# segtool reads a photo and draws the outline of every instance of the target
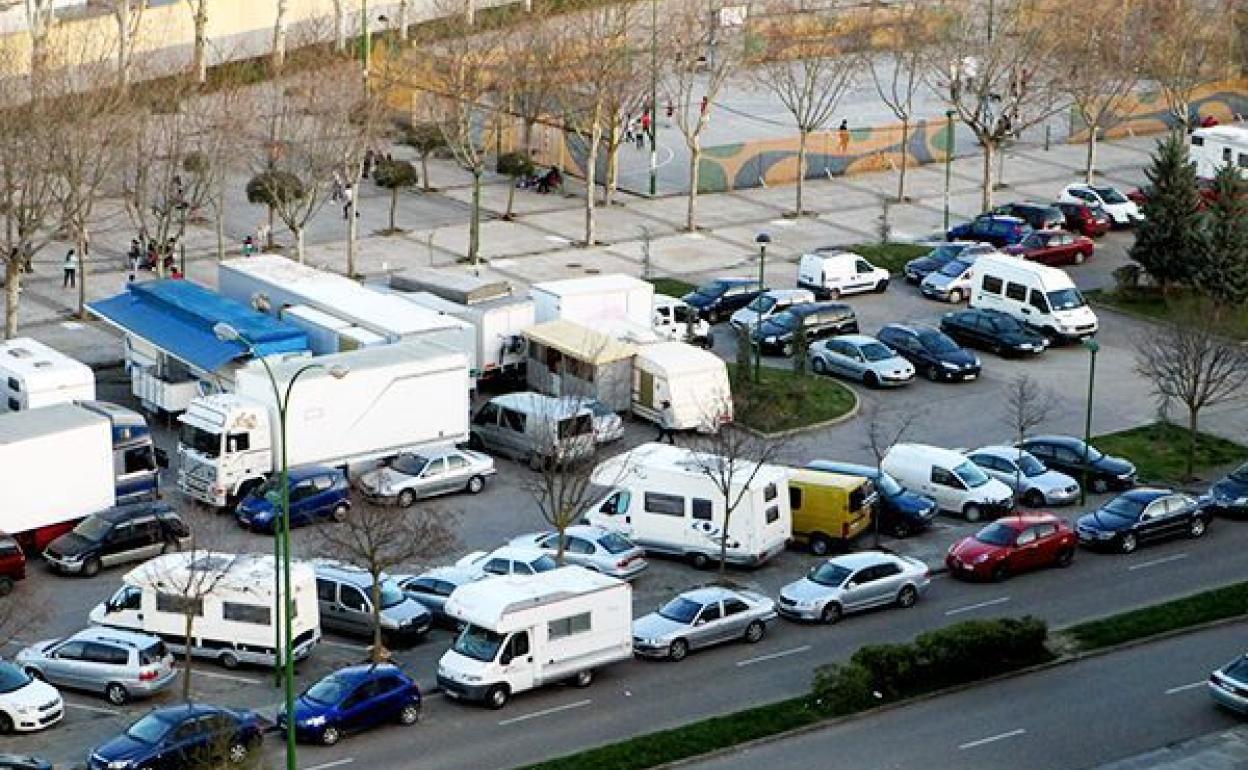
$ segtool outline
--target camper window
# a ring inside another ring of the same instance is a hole
[[[628,490],[622,490],[612,495],[601,506],[600,511],[609,515],[616,515],[627,512],[630,506],[631,494]]]
[[[674,516],[684,516],[685,499],[681,496],[652,492],[645,492],[644,507],[646,512]]]
[[[707,521],[711,521],[713,517],[713,505],[711,501],[703,499],[694,498],[692,501],[692,517],[696,520]]]
[[[780,517],[778,506],[773,505],[767,508],[765,512],[766,520],[768,524],[776,522]]]
[[[530,650],[528,632],[526,631],[520,631],[511,636],[500,659],[500,663],[507,664],[516,658],[520,658],[528,655]]]
[[[1003,280],[997,277],[989,275],[984,275],[982,279],[982,290],[985,292],[999,295],[1002,292]]]
[[[223,602],[223,619],[230,621],[267,626],[271,624],[271,612],[269,607],[231,602]]]
[[[159,592],[156,596],[156,605],[157,611],[183,614],[190,610],[194,616],[203,616],[203,599],[196,599]]]
[[[548,622],[548,638],[552,640],[590,631],[590,620],[591,616],[588,611],[577,615]]]
[[[493,631],[468,624],[459,635],[453,647],[455,652],[469,658],[484,662],[493,662],[503,641],[503,636]]]
[[[109,611],[137,610],[141,609],[141,602],[142,594],[141,590],[132,586],[127,586],[118,591],[111,600],[108,607]]]
[[[768,484],[764,489],[764,501],[769,502],[776,499],[778,495],[778,490],[777,486],[774,482]]]
[[[156,466],[151,446],[142,446],[125,451],[123,457],[123,473],[128,474],[138,472],[154,470]]]

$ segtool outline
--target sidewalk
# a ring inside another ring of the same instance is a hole
[[[1185,741],[1132,757],[1099,766],[1089,770],[1243,770],[1248,767],[1248,725]]]

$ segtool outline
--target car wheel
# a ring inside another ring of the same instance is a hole
[[[400,711],[398,719],[399,723],[403,725],[412,725],[416,723],[420,720],[421,713],[421,709],[418,704],[410,703]]]
[[[1125,554],[1129,554],[1135,551],[1138,546],[1138,541],[1135,535],[1131,533],[1127,533],[1120,539],[1119,546],[1119,550]]]
[[[1007,565],[1002,563],[995,566],[991,572],[991,578],[993,582],[1002,582],[1006,580],[1011,576]]]
[[[874,389],[879,387],[880,383],[878,377],[874,372],[869,371],[864,374],[863,383],[866,387]]]
[[[843,610],[839,604],[835,602],[830,602],[825,605],[820,614],[820,618],[821,622],[827,625],[831,625],[837,623],[841,618],[843,614]]]
[[[688,643],[682,639],[676,639],[670,643],[668,654],[668,659],[673,662],[678,662],[684,659],[687,655],[689,651]]]
[[[828,370],[826,362],[822,358],[816,357],[812,362],[812,368],[814,372],[821,375],[826,374]]]
[[[161,554],[164,555],[181,550],[181,544],[176,540],[167,540],[162,544]]]
[[[228,747],[227,757],[231,765],[241,765],[247,760],[249,753],[249,748],[244,742],[234,742]]]
[[[746,643],[753,644],[762,640],[765,635],[766,627],[764,623],[756,620],[751,622],[745,630],[743,638]]]
[[[694,553],[689,555],[690,564],[696,569],[701,570],[707,569],[710,565],[710,559],[705,553]]]
[[[0,712],[0,734],[11,734],[14,730],[14,726],[11,718],[6,714]]]
[[[129,698],[128,693],[125,687],[118,683],[109,683],[105,690],[105,698],[112,704],[118,706],[124,705]]]
[[[878,293],[882,293],[886,291],[890,282],[886,279],[884,279],[878,282],[874,290]]]
[[[1023,496],[1023,502],[1027,507],[1034,508],[1044,507],[1046,501],[1045,496],[1039,490],[1031,489],[1026,492]]]
[[[39,681],[45,681],[46,683],[46,678],[40,670],[36,668],[31,667],[24,670],[30,677]]]
[[[959,304],[962,300],[962,293],[959,289],[954,289],[949,292],[948,299],[951,304]]]
[[[491,709],[500,710],[505,706],[509,699],[509,688],[505,685],[496,685],[487,692],[486,699],[487,704]]]
[[[222,666],[228,670],[233,670],[238,668],[240,661],[234,653],[230,652],[224,652],[219,656],[218,661]]]
[[[963,515],[965,520],[970,523],[975,523],[981,520],[982,516],[982,510],[979,505],[972,503],[965,505],[963,511]]]
[[[994,342],[989,345],[989,351],[995,355],[1000,356],[1004,356],[1004,350],[1001,344],[996,342]]]
[[[399,507],[408,508],[414,504],[416,497],[414,492],[409,489],[404,489],[399,494],[397,500]]]
[[[1197,516],[1189,522],[1187,532],[1189,537],[1194,538],[1201,538],[1205,533],[1207,528],[1207,524],[1201,517]]]
[[[1090,483],[1090,486],[1093,492],[1098,494],[1102,494],[1108,491],[1109,486],[1107,481],[1102,478],[1093,478]]]
[[[907,585],[902,587],[897,596],[896,601],[897,606],[903,608],[908,608],[912,607],[916,604],[918,597],[918,591],[913,585]]]
[[[95,557],[91,557],[84,562],[82,570],[82,575],[89,578],[98,574],[101,568],[101,564],[99,559]]]
[[[469,493],[474,494],[478,494],[485,488],[485,481],[483,477],[475,474],[468,482],[466,488]]]
[[[341,737],[341,734],[338,728],[332,725],[327,725],[321,730],[320,741],[324,746],[332,746],[338,743]]]
[[[0,596],[6,596],[10,594],[14,587],[14,581],[10,578],[6,576],[0,576]]]
[[[592,670],[587,669],[579,672],[574,676],[573,681],[574,686],[581,688],[588,687],[593,682],[594,674]]]
[[[1074,557],[1074,549],[1070,548],[1062,548],[1057,554],[1055,561],[1056,566],[1063,568],[1068,567],[1072,564]]]
[[[331,518],[336,522],[341,523],[346,519],[349,509],[349,507],[344,503],[339,503],[331,510]]]
[[[940,380],[940,369],[934,364],[930,364],[924,368],[924,376],[929,380],[934,382]]]
[[[825,556],[831,552],[832,548],[832,544],[830,539],[824,535],[820,534],[816,534],[811,536],[809,544],[809,549],[812,554],[821,557]]]

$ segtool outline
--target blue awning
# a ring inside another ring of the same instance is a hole
[[[297,327],[265,315],[198,285],[182,280],[163,280],[131,284],[126,293],[88,304],[91,311],[124,332],[141,338],[172,356],[206,372],[215,371],[228,362],[248,355],[247,347],[240,342],[219,340],[213,331],[213,326],[220,322],[228,323],[254,344],[257,354],[264,356],[282,353],[307,351],[307,335]]]

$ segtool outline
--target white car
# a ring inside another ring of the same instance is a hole
[[[1066,185],[1059,196],[1058,201],[1062,203],[1082,203],[1094,207],[1100,205],[1110,217],[1112,225],[1121,227],[1133,225],[1144,219],[1137,204],[1116,188],[1106,185],[1077,184]]]
[[[489,552],[481,551],[472,552],[456,562],[454,566],[465,570],[480,577],[486,577],[494,575],[531,575],[556,569],[558,565],[553,558],[537,548],[529,548],[506,545]]]
[[[52,686],[35,678],[14,664],[0,661],[0,735],[16,732],[32,732],[44,729],[60,721],[64,714],[64,705],[59,692]]]

